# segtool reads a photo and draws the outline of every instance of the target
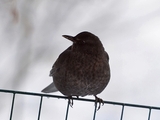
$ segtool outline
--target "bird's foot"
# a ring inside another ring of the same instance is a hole
[[[68,96],[68,101],[70,106],[73,107],[73,100],[72,96]]]
[[[97,108],[97,102],[99,104],[97,110],[98,111],[100,109],[101,105],[104,105],[104,101],[100,98],[98,98],[95,94],[95,105]]]
[[[73,107],[73,97],[72,96],[68,96],[68,101],[70,106]],[[79,96],[75,95],[78,100]]]

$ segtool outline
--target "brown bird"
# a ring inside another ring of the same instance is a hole
[[[101,93],[104,90],[108,83],[110,79],[109,57],[102,44],[98,37],[91,33],[86,31],[84,31],[75,36],[63,35],[63,37],[73,42],[73,44],[60,54],[58,58],[52,67],[52,68],[49,75],[53,77],[53,83],[52,83],[44,89],[41,91],[47,93],[52,92],[59,91],[64,95],[69,97],[70,104],[71,106],[73,105],[73,101],[72,96],[79,96],[94,95],[95,97],[95,102],[100,104],[99,105],[98,110],[100,107],[102,103],[103,105],[103,100],[97,97],[97,94]]]

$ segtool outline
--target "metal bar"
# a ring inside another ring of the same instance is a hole
[[[124,105],[122,105],[121,117],[120,120],[124,119],[123,118],[124,109]]]
[[[43,94],[39,93],[27,92],[18,91],[10,90],[4,90],[0,89],[0,92],[14,93],[19,94],[30,95],[39,96],[48,97],[57,98],[68,99],[68,97],[64,96],[53,95],[49,94]],[[160,110],[160,107],[150,106],[144,105],[132,104],[126,103],[116,102],[108,101],[104,101],[105,104],[122,105],[133,107],[148,108],[149,109],[150,108]],[[74,100],[84,101],[91,102],[95,102],[95,100],[91,99],[77,98],[71,98]]]
[[[12,120],[13,110],[15,97],[15,93],[13,93],[12,103],[10,115],[10,120]]]
[[[93,120],[95,120],[97,111],[97,102],[95,102],[95,107],[94,111]]]
[[[152,108],[149,108],[148,120],[150,120],[151,112]]]
[[[38,120],[40,120],[41,108],[42,106],[43,96],[41,96],[39,108],[38,116]]]
[[[65,120],[69,119],[68,118],[68,116],[69,110],[70,100],[68,98],[68,102],[67,107]]]

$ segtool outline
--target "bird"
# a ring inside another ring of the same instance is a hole
[[[102,99],[98,97],[97,98],[97,94],[100,94],[105,88],[108,84],[110,80],[110,73],[109,56],[107,52],[105,50],[102,43],[98,37],[92,33],[87,31],[83,31],[75,36],[66,35],[62,35],[63,37],[72,42],[72,45],[70,46],[65,50],[61,53],[53,65],[49,76],[53,77],[53,82],[48,86],[41,91],[41,92],[48,93],[53,92],[60,91],[61,93],[69,98],[69,103],[72,108],[73,104],[73,96],[79,97],[79,96],[83,97],[89,95],[93,95],[95,98],[95,104],[99,103],[99,107],[96,109],[99,110],[102,103],[102,106],[104,103]]]

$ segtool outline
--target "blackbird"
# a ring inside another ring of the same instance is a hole
[[[73,44],[60,54],[58,58],[52,67],[52,68],[49,75],[53,77],[53,82],[48,86],[42,90],[42,92],[47,93],[51,92],[60,91],[63,95],[68,96],[70,105],[72,106],[73,105],[73,101],[72,96],[82,96],[91,95],[95,96],[95,104],[99,103],[99,105],[98,109],[100,108],[101,104],[104,104],[102,99],[98,98],[97,95],[103,91],[107,85],[110,79],[109,57],[102,44],[98,37],[91,33],[86,31],[80,33],[75,36],[63,35],[63,37],[73,42]]]

